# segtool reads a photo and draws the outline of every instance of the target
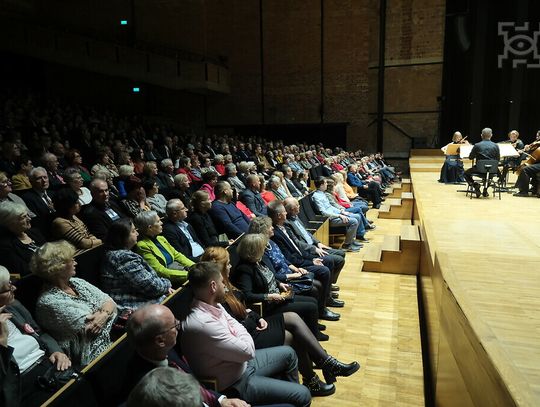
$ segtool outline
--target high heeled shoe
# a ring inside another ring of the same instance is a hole
[[[323,396],[327,396],[331,395],[335,393],[335,384],[329,384],[322,382],[316,373],[312,378],[308,380],[303,380],[303,385],[307,387],[310,391],[311,395],[314,397]]]
[[[343,363],[331,356],[328,356],[324,361],[322,365],[322,372],[326,383],[334,383],[337,376],[341,376],[346,377],[352,375],[360,369],[360,364],[355,361],[348,364]]]

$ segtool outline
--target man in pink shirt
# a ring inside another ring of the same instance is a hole
[[[290,403],[296,406],[310,406],[311,396],[308,388],[298,383],[297,358],[293,349],[287,346],[280,346],[271,348],[256,350],[252,338],[245,328],[226,312],[220,303],[223,301],[226,289],[218,265],[212,262],[200,262],[190,269],[188,278],[193,289],[195,298],[191,312],[182,324],[181,347],[196,377],[216,377],[218,391],[229,396],[235,395],[252,404]],[[286,377],[286,380],[279,380],[272,377]]]

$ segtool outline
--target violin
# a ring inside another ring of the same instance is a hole
[[[515,171],[518,176],[525,167],[536,163],[540,161],[540,148],[540,140],[536,140],[536,141],[530,144],[524,148],[523,152],[528,151],[532,153],[525,153],[528,157],[526,161],[521,164]]]

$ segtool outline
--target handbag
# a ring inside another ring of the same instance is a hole
[[[52,391],[54,392],[58,390],[67,383],[70,379],[78,379],[81,374],[72,367],[70,367],[63,371],[56,370],[56,366],[52,365],[47,370],[43,375],[37,377],[37,384],[45,390]]]
[[[287,284],[292,287],[294,293],[298,294],[302,294],[310,292],[312,288],[313,284],[313,277],[314,279],[313,273],[309,272],[311,273],[306,274],[299,278],[287,281]]]

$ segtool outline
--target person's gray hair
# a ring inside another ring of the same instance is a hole
[[[134,175],[134,167],[130,165],[124,164],[125,165],[121,165],[118,170],[119,172],[119,176],[124,177],[128,177],[132,175]]]
[[[166,214],[169,215],[172,211],[177,209],[180,205],[183,202],[179,199],[176,198],[168,200],[168,201],[166,205]]]
[[[272,227],[272,221],[270,217],[266,216],[259,216],[252,219],[250,222],[247,234],[263,234],[268,237],[269,231]]]
[[[239,243],[237,252],[238,250],[239,257],[243,260],[253,263],[260,261],[265,251],[269,240],[266,234],[246,234]]]
[[[9,283],[10,279],[10,274],[7,268],[1,265],[0,266],[0,287],[5,285]]]
[[[46,163],[55,159],[57,159],[56,155],[53,154],[49,152],[44,152],[41,157],[41,161],[42,163]]]
[[[224,160],[224,156],[221,154],[217,154],[214,159],[215,164],[216,163],[223,162]]]
[[[269,179],[267,184],[270,188],[268,189],[272,189],[271,188],[274,183],[278,184],[276,186],[276,189],[280,187],[282,184],[281,185],[281,180],[278,176],[274,175],[272,175]]]
[[[111,177],[110,173],[107,170],[102,169],[95,171],[95,173],[93,175],[93,179],[98,179],[108,183],[108,181]]]
[[[227,172],[236,171],[237,171],[237,168],[235,164],[234,163],[230,163],[225,166],[225,167],[227,171]]]
[[[170,165],[173,165],[173,163],[172,159],[168,158],[164,158],[160,163],[161,168],[163,168],[163,169]]]
[[[89,187],[89,189],[93,192],[98,188],[98,184],[102,182],[106,184],[107,186],[107,181],[99,178],[95,178],[90,182]]]
[[[43,167],[39,166],[38,167],[34,167],[30,172],[29,174],[29,178],[32,179],[36,178],[37,175],[35,174],[38,172],[42,172],[46,174],[47,174],[47,170]]]
[[[70,182],[75,180],[80,174],[79,170],[75,168],[69,168],[64,171],[63,177],[66,182]]]
[[[484,128],[482,131],[481,135],[482,139],[492,138],[492,129],[490,128]]]
[[[199,383],[190,375],[177,369],[170,367],[158,367],[147,373],[137,384],[130,393],[126,403],[127,407],[190,407],[203,405],[201,395]]]
[[[28,210],[26,206],[22,204],[9,201],[4,201],[0,206],[0,226],[7,227],[15,221],[21,216],[28,213]]]
[[[294,197],[288,197],[282,201],[282,203],[288,214],[292,209],[294,204],[299,203],[297,199]]]
[[[158,216],[156,211],[150,210],[152,211],[144,211],[140,213],[134,218],[133,222],[135,226],[138,230],[141,235],[145,236],[148,229],[150,227],[155,223],[155,217]]]

